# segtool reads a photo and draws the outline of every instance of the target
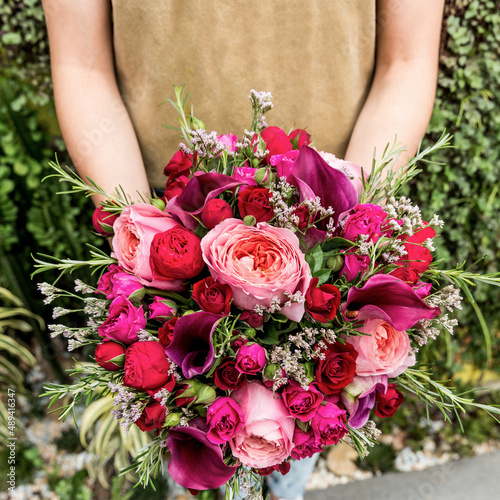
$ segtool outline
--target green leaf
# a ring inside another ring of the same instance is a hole
[[[329,269],[321,269],[314,273],[313,272],[313,277],[317,277],[319,278],[318,285],[319,286],[327,282],[331,274],[331,270]]]
[[[323,251],[320,245],[318,244],[306,253],[305,256],[306,262],[308,263],[312,273],[318,271],[321,267],[323,263]]]
[[[335,237],[326,241],[322,246],[323,252],[328,252],[334,250],[342,249],[352,247],[354,243],[346,239],[339,237]]]

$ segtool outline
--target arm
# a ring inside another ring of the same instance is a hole
[[[416,151],[420,140],[427,128],[433,108],[437,79],[440,35],[444,0],[377,0],[377,34],[376,65],[374,78],[369,94],[356,123],[348,147],[345,159],[363,166],[366,172],[370,172],[374,148],[379,159],[387,143],[393,144],[396,133],[398,142],[405,146],[406,150],[400,157],[396,166],[402,166]]]
[[[57,114],[62,133],[72,160],[81,178],[89,177],[109,194],[119,185],[135,200],[139,199],[138,193],[149,193],[149,187],[137,139],[129,116],[119,93],[114,70],[111,28],[111,2],[103,0],[76,0],[55,3],[51,0],[43,0],[43,4],[49,37],[54,92]],[[97,205],[103,198],[95,195],[94,201]]]

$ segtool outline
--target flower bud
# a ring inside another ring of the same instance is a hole
[[[224,220],[228,219],[233,217],[233,211],[231,207],[227,202],[219,198],[215,198],[208,201],[203,209],[201,215],[201,219],[203,223],[208,229],[212,229],[218,224]]]
[[[200,388],[199,387],[198,393],[195,399],[196,403],[203,404],[207,404],[213,402],[216,398],[216,394],[215,390],[210,386],[206,385]]]
[[[160,199],[152,199],[150,204],[162,211],[164,211],[166,206],[164,200]]]
[[[277,370],[281,370],[281,366],[278,364],[269,364],[265,367],[264,371],[264,375],[267,379],[272,380]]]
[[[110,341],[111,342],[104,342],[96,346],[95,359],[98,365],[110,371],[116,371],[123,367],[125,358],[125,347],[118,343]]]
[[[248,215],[244,217],[243,221],[246,226],[254,226],[256,223],[256,219],[255,217],[251,215]]]
[[[191,128],[194,130],[202,129],[204,130],[206,129],[205,125],[203,121],[192,116],[190,118],[191,124]]]
[[[173,412],[168,414],[167,413],[165,420],[164,427],[174,427],[178,425],[181,417],[179,413]]]
[[[103,206],[98,206],[95,210],[93,214],[92,220],[94,228],[96,232],[105,237],[113,235],[113,225],[114,221],[118,218],[117,214],[110,213],[109,211],[105,210]]]
[[[264,167],[257,169],[257,170],[254,177],[258,185],[265,183],[269,175],[269,170],[265,167]]]
[[[335,272],[337,272],[341,270],[344,264],[344,260],[342,256],[341,255],[337,255],[333,257],[330,257],[327,261],[327,267]]]

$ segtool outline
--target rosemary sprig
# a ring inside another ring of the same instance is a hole
[[[437,408],[443,415],[446,420],[451,423],[450,415],[455,413],[463,433],[463,428],[460,414],[466,413],[465,407],[469,406],[481,409],[487,412],[487,414],[500,424],[500,419],[496,415],[500,415],[500,406],[486,405],[475,402],[472,397],[464,397],[465,395],[475,391],[472,390],[457,394],[453,393],[454,387],[447,387],[438,381],[432,380],[430,373],[423,370],[409,368],[397,378],[399,386],[414,394],[426,404],[427,419],[430,418],[429,412],[430,408]]]
[[[436,143],[421,152],[421,140],[416,155],[408,161],[404,167],[395,170],[395,166],[401,154],[406,149],[397,142],[397,136],[391,147],[388,143],[380,160],[376,161],[376,151],[374,151],[374,157],[370,174],[365,178],[362,174],[363,189],[359,203],[367,203],[380,204],[383,200],[396,196],[403,186],[421,172],[418,166],[418,162],[438,163],[425,158],[439,149],[451,147],[450,143],[452,136],[444,131]],[[364,168],[362,172],[364,175]]]
[[[38,253],[38,256],[49,260],[43,260],[32,256],[36,264],[34,266],[36,270],[31,274],[31,278],[38,274],[49,271],[61,271],[58,279],[63,275],[67,273],[71,273],[77,269],[84,267],[88,267],[92,268],[91,274],[94,274],[103,268],[107,268],[109,265],[117,263],[117,260],[112,258],[103,251],[92,245],[88,244],[87,245],[90,249],[91,259],[84,261],[68,259],[60,259],[50,255]]]

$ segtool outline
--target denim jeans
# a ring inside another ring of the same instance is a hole
[[[278,498],[289,499],[294,499],[304,494],[308,482],[319,456],[319,452],[311,458],[305,458],[298,461],[291,461],[291,468],[287,475],[283,475],[279,472],[274,472],[266,478],[268,486],[273,495]]]
[[[304,494],[308,482],[319,456],[319,452],[311,458],[307,458],[297,461],[291,461],[291,468],[287,475],[283,475],[279,472],[274,472],[265,478],[269,489],[276,498],[288,499],[292,500]],[[232,500],[242,500],[245,498],[237,494]],[[224,494],[225,489],[223,486],[220,491]]]

